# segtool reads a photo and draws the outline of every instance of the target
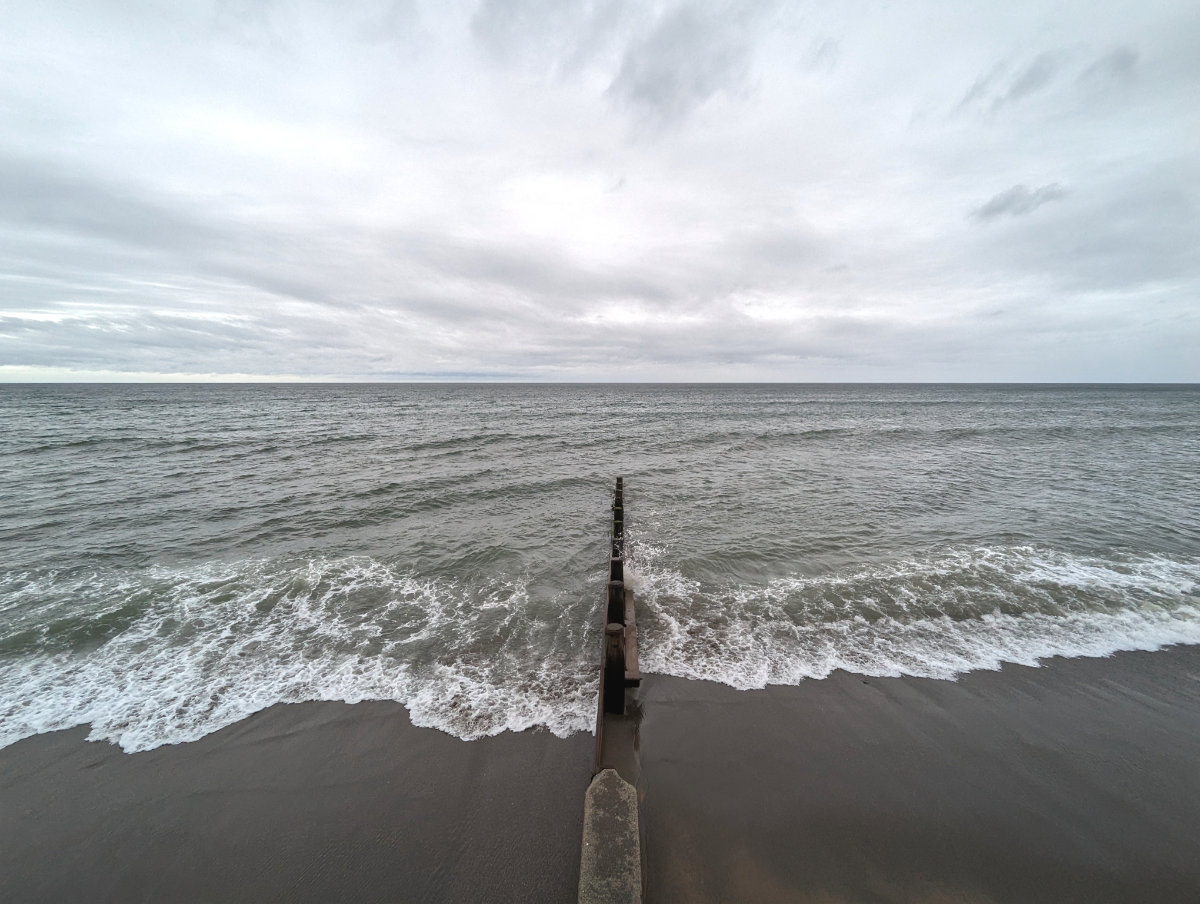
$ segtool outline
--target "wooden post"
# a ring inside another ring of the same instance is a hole
[[[624,713],[625,677],[625,633],[623,623],[607,623],[605,631],[604,700],[604,711],[611,713]]]
[[[614,556],[610,558],[610,570],[609,581],[619,581],[623,582],[623,558],[619,556]]]
[[[606,623],[615,623],[624,625],[625,619],[625,595],[623,581],[613,581],[607,582],[607,596]]]

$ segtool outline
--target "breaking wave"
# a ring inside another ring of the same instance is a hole
[[[578,599],[531,600],[527,579],[502,577],[479,582],[425,576],[369,557],[256,561],[175,569],[10,573],[0,576],[0,615],[7,627],[0,646],[0,747],[34,734],[90,723],[90,740],[110,740],[130,752],[197,739],[279,702],[390,700],[404,704],[414,723],[467,739],[542,726],[560,737],[591,729],[594,716],[600,579]],[[626,574],[637,595],[642,666],[645,672],[719,681],[744,689],[824,678],[837,668],[869,676],[912,676],[945,679],[1008,662],[1034,666],[1048,657],[1098,656],[1200,641],[1200,560],[1140,555],[1083,556],[1031,546],[963,548],[821,575],[707,586],[682,574],[663,545],[634,538]]]
[[[437,728],[464,739],[541,726],[560,736],[591,728],[598,682],[590,644],[591,608],[560,601],[541,607],[531,605],[524,578],[473,584],[419,576],[367,557],[299,562],[261,561],[175,570],[158,568],[135,573],[11,573],[0,578],[0,611],[11,627],[0,640],[0,747],[34,734],[91,723],[90,740],[110,740],[129,752],[197,739],[278,702],[392,700],[405,704],[415,725]],[[73,596],[87,600],[86,613],[74,618],[46,618]]]
[[[1157,556],[1097,558],[1032,547],[950,549],[934,555],[813,577],[793,576],[755,585],[703,586],[672,567],[664,547],[641,541],[633,544],[627,576],[637,595],[642,670],[681,677],[714,680],[745,689],[824,678],[837,669],[876,677],[910,676],[949,679],[976,669],[998,669],[1003,662],[1033,666],[1050,657],[1103,657],[1122,650],[1155,650],[1169,645],[1200,643],[1200,559],[1178,560]]]

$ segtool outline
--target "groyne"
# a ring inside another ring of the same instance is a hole
[[[585,797],[579,892],[579,904],[630,904],[641,901],[644,875],[636,784],[638,776],[637,735],[641,712],[638,691],[641,681],[638,657],[636,614],[633,589],[626,583],[625,554],[625,513],[623,477],[617,477],[613,498],[610,539],[611,546],[604,600],[604,628],[600,653],[600,684],[597,702],[596,736],[593,778]]]

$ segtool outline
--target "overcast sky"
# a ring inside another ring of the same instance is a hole
[[[1200,11],[1194,1],[940,2],[460,2],[0,2],[0,379],[302,379],[1200,381]]]

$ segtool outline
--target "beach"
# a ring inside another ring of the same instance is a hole
[[[867,678],[842,672],[795,686],[741,692],[718,684],[659,677],[647,681],[641,735],[641,801],[649,902],[1025,902],[1195,902],[1200,891],[1200,646],[1153,652],[1118,653],[1110,657],[1050,661],[1040,668],[1006,665],[999,671],[978,671],[951,681],[908,678]]]
[[[972,672],[955,680],[868,678],[843,672],[795,686],[742,691],[711,682],[647,675],[642,693],[638,781],[648,902],[778,901],[783,902],[1192,902],[1200,892],[1200,767],[1200,646]],[[570,901],[575,899],[583,793],[591,772],[592,736],[582,732],[564,740],[539,730],[468,741],[412,725],[401,705],[370,702],[279,705],[197,741],[128,755],[107,742],[87,743],[85,727],[33,737],[0,751],[0,898],[6,901]]]
[[[582,796],[590,776],[593,738],[583,733],[564,740],[541,730],[465,742],[433,729],[413,727],[403,706],[392,702],[280,704],[200,740],[128,755],[109,742],[86,742],[86,727],[40,735],[0,750],[0,900],[7,902],[244,902],[573,901],[577,885]]]

